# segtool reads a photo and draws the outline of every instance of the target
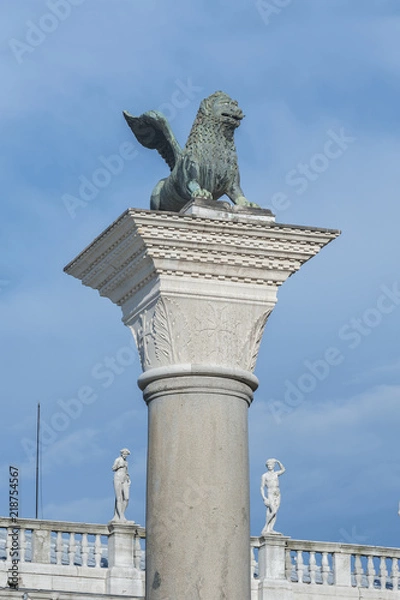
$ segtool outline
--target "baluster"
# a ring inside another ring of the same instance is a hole
[[[1,533],[0,544],[1,549],[3,550],[3,543],[4,545],[4,556],[2,551],[1,553],[0,558],[2,561],[6,556],[5,557],[6,547],[6,542],[7,532],[6,528],[1,527],[0,530]],[[4,535],[4,540],[3,538]]]
[[[304,566],[303,555],[302,551],[297,551],[296,560],[296,567],[297,577],[298,583],[303,583],[304,579]]]
[[[50,564],[56,564],[57,542],[57,532],[53,530],[50,533]]]
[[[329,576],[330,572],[330,569],[328,557],[328,553],[326,552],[322,552],[322,583],[325,585],[329,584],[328,583]]]
[[[393,557],[392,562],[391,579],[394,592],[398,590],[399,582],[399,568],[398,559]]]
[[[29,536],[28,534],[28,530],[26,531],[27,543],[27,547],[26,552],[28,556],[29,554],[30,560],[30,562],[33,562],[33,538],[34,532],[33,530],[29,530]]]
[[[311,585],[316,583],[316,579],[317,565],[316,560],[315,551],[311,551],[310,554],[309,568],[310,574],[310,581]]]
[[[95,566],[96,568],[100,568],[101,564],[102,552],[101,535],[96,533],[95,538]]]
[[[67,546],[68,558],[68,564],[70,565],[74,565],[75,553],[76,549],[75,540],[75,535],[72,531],[72,533],[70,533],[68,542]]]
[[[373,588],[374,586],[374,580],[376,575],[374,563],[372,555],[369,555],[367,561],[367,574],[368,588]]]
[[[6,531],[6,544],[5,548],[6,554],[6,565],[10,560],[10,564],[12,559],[10,556],[10,553],[12,549],[12,528],[8,527]],[[12,576],[10,572],[8,570],[7,575],[7,580],[10,581]]]
[[[292,581],[293,566],[292,561],[291,553],[290,549],[286,549],[285,556],[285,565],[286,577],[288,581]]]
[[[78,540],[75,536],[76,550],[75,560],[76,564],[82,566],[83,564],[83,555],[82,557],[83,551],[83,534],[80,534],[80,538]]]
[[[88,542],[88,534],[83,532],[82,537],[82,551],[81,555],[82,559],[82,566],[88,566],[89,547]]]
[[[29,560],[30,563],[34,562],[33,551],[33,540],[34,530],[28,529],[25,531],[26,545],[25,555],[26,557],[25,561]]]
[[[58,530],[57,534],[56,543],[56,564],[60,565],[62,564],[63,552],[63,543],[62,532]]]
[[[104,564],[104,568],[107,568],[108,562],[108,537],[107,535],[105,542],[103,539],[102,545],[102,549],[101,558],[106,560],[106,563]],[[102,567],[102,565],[100,562],[100,567]],[[133,548],[133,552],[135,551]]]
[[[386,589],[386,584],[388,572],[386,562],[386,557],[381,557],[380,560],[379,577],[380,575],[380,588],[382,589]]]
[[[6,543],[5,547],[6,555],[6,561],[7,561],[11,560],[10,555],[11,550],[12,546],[12,529],[11,527],[7,527],[6,532]]]
[[[26,561],[26,546],[27,546],[25,530],[24,528],[21,528],[19,534],[19,548],[20,546],[19,557],[21,563],[27,562]]]
[[[362,582],[363,574],[364,574],[360,555],[355,555],[355,570],[354,570],[356,585],[358,587],[362,587]]]

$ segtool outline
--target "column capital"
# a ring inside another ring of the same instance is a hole
[[[66,267],[65,271],[121,306],[124,323],[131,329],[136,341],[144,372],[153,368],[191,363],[241,369],[250,372],[254,370],[264,326],[275,305],[279,286],[327,244],[339,235],[340,231],[275,223],[269,211],[249,209],[197,209],[192,202],[187,214],[129,209]]]

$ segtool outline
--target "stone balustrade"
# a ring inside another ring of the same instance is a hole
[[[22,519],[13,524],[10,518],[0,518],[0,598],[22,598],[22,590],[28,590],[33,600],[56,597],[62,600],[83,600],[91,597],[113,599],[126,597],[139,600],[145,597],[145,529],[137,525],[112,523],[108,525]],[[400,549],[348,544],[294,540],[278,534],[271,534],[264,537],[252,537],[250,545],[252,600],[296,600],[315,600],[322,598],[400,600],[399,575]],[[12,527],[18,527],[19,551],[19,591],[13,591],[8,585]]]
[[[18,519],[20,558],[20,563],[38,563],[64,565],[75,565],[98,568],[107,566],[107,542],[108,530],[106,525],[91,525],[83,523],[56,522],[24,519]],[[11,532],[15,524],[10,524],[10,519],[4,518],[0,520],[0,559],[5,560],[10,551]]]
[[[105,597],[109,594],[113,596],[128,596],[132,598],[144,598],[144,550],[141,543],[145,536],[144,529],[133,523],[121,524],[113,523],[106,525],[25,519],[18,519],[15,523],[9,518],[0,518],[0,588],[7,588],[10,594],[10,579],[12,532],[17,529],[19,557],[18,577],[20,589],[49,590],[57,590],[70,593],[79,592],[91,593]]]
[[[287,566],[287,578],[294,582],[327,585],[339,585],[370,589],[399,590],[399,569],[400,549],[346,544],[338,544],[289,540],[286,554]]]
[[[269,598],[273,588],[277,600],[299,597],[308,600],[320,598],[375,598],[380,600],[400,598],[399,571],[400,549],[349,544],[293,540],[279,535],[270,535],[264,538],[251,538],[252,574],[252,600],[263,600]]]

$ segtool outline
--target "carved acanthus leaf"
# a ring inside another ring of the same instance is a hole
[[[150,366],[149,347],[150,341],[152,337],[151,325],[152,327],[151,318],[147,310],[145,310],[139,317],[136,325],[131,328],[137,346],[142,367],[144,370]]]
[[[175,361],[173,345],[173,327],[168,312],[166,304],[163,298],[160,298],[157,303],[154,314],[153,323],[153,330],[155,338],[155,354],[158,361],[163,364],[167,361]]]
[[[253,372],[255,368],[259,350],[260,345],[263,333],[268,318],[272,311],[271,309],[261,315],[252,329],[250,335],[250,343],[251,353],[249,369]]]
[[[164,299],[160,298],[157,303],[154,314],[153,323],[153,328],[155,355],[158,361],[163,365],[190,361],[187,351],[191,340],[190,330],[187,320],[180,304],[169,298]]]

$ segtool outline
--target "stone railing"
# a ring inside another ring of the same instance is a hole
[[[142,546],[145,535],[143,528],[133,523],[123,524],[113,523],[106,525],[23,519],[13,522],[8,518],[0,518],[0,588],[11,588],[17,574],[19,589],[54,590],[69,592],[84,592],[102,595],[112,594],[140,598],[144,597],[144,550]],[[11,572],[11,551],[14,538],[19,555],[18,571]]]
[[[11,548],[12,531],[15,526],[19,529],[19,559],[21,563],[37,563],[67,565],[77,565],[86,567],[103,568],[107,566],[107,546],[108,530],[106,525],[93,525],[82,523],[58,522],[23,519],[18,519],[17,523],[11,524],[9,519],[3,518],[0,522],[0,560],[6,560]]]
[[[300,542],[289,540],[286,554],[287,566],[287,576],[293,582],[327,585],[339,585],[370,589],[399,590],[399,569],[400,549],[343,544],[307,542]]]
[[[124,598],[143,600],[145,576],[145,529],[137,525],[112,523],[108,525],[20,519],[14,524],[7,518],[0,518],[0,598],[21,598],[25,589],[33,599],[54,598],[77,600],[93,598]],[[299,600],[338,599],[400,600],[399,575],[400,549],[347,544],[293,540],[281,535],[270,535],[265,537],[252,537],[250,542],[252,600]],[[18,530],[19,563],[18,568],[18,592],[14,592],[10,586],[12,535],[15,526]]]
[[[278,535],[270,535],[265,538],[252,538],[251,543],[252,569],[252,600],[263,600],[271,597],[272,590],[277,599],[289,599],[302,596],[305,600],[321,598],[353,598],[400,599],[399,572],[400,549],[371,546],[294,540]]]

